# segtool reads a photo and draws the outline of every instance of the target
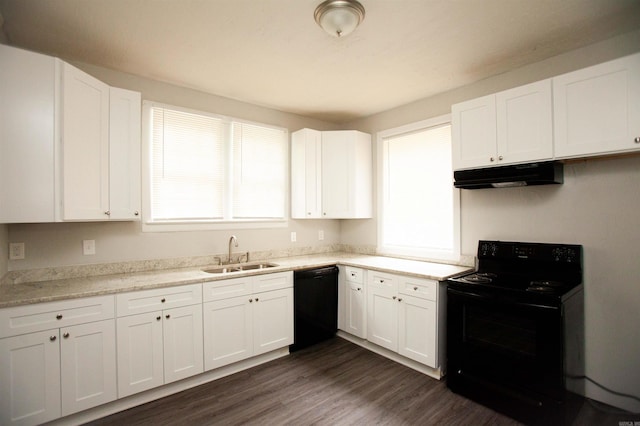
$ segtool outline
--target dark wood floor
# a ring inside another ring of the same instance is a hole
[[[508,425],[519,425],[515,421],[449,391],[444,382],[433,379],[339,338],[335,338],[286,357],[153,402],[89,423],[93,425],[253,425]],[[585,404],[575,425],[606,425],[617,426],[619,422],[633,420],[630,416],[612,414],[596,408],[593,404]]]

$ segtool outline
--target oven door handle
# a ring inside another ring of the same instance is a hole
[[[556,311],[561,308],[558,306],[554,306],[538,304],[536,303],[520,302],[508,297],[494,295],[490,295],[480,294],[472,292],[466,291],[462,291],[448,287],[447,291],[448,293],[457,296],[476,299],[477,300],[484,300],[494,302],[504,303],[508,303],[513,306],[518,306],[522,307],[540,309],[540,308],[552,310]]]

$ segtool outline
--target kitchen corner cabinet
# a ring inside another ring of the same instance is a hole
[[[54,160],[57,120],[56,97],[58,72],[56,58],[15,48],[0,44],[0,223],[37,222],[52,222],[56,219],[54,213],[55,197],[54,170]]]
[[[309,129],[302,129],[292,134],[291,162],[292,194],[291,198],[292,208],[292,218],[325,218],[329,219],[368,218],[372,217],[372,152],[370,135],[357,131],[327,131],[321,132]]]
[[[435,281],[369,271],[367,275],[367,340],[413,360],[434,368],[438,368],[441,361],[439,351],[443,350],[443,340],[438,328],[440,320],[438,316],[438,305],[443,302],[438,299],[439,283]]]
[[[118,397],[123,397],[201,373],[203,372],[202,295],[202,286],[198,284],[120,294],[116,295],[117,321],[117,331]]]
[[[554,102],[554,126],[555,152],[557,158],[567,158],[618,153],[640,150],[640,53],[639,53],[569,73],[553,78]]]
[[[553,159],[552,99],[551,80],[548,79],[454,105],[452,107],[452,149],[454,170],[503,165]]]
[[[0,310],[0,410],[0,424],[36,425],[106,403],[116,399],[116,351],[113,296],[98,297],[9,308]]]
[[[105,220],[138,220],[140,206],[140,115],[141,101],[139,93],[111,87],[67,63],[63,63],[62,104],[63,123],[62,128],[62,217],[64,221]]]
[[[59,59],[0,44],[0,223],[29,223],[62,221],[121,220],[138,220],[140,212],[140,93],[113,88]]]
[[[270,274],[235,278],[226,280],[206,282],[203,284],[204,336],[204,348],[205,370],[210,370],[293,344],[293,272],[283,272]]]

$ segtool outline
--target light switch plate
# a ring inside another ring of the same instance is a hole
[[[324,232],[323,230],[319,230],[318,233],[318,240],[324,240]]]
[[[292,232],[291,233],[291,242],[296,242],[297,240],[297,235],[295,231],[294,231]]]

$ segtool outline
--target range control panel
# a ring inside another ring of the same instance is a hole
[[[582,254],[582,246],[578,245],[562,244],[533,243],[517,242],[494,241],[480,241],[478,248],[478,259],[527,259],[547,262],[570,263],[580,263]]]

